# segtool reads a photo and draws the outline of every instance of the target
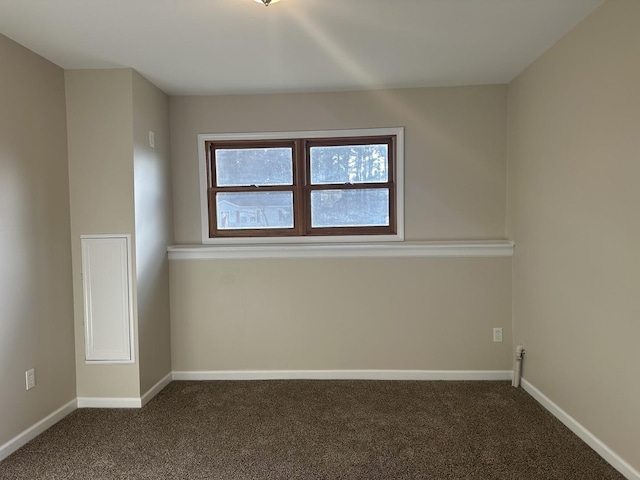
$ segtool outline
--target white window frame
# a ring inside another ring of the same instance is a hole
[[[202,245],[281,244],[370,243],[393,242],[404,241],[404,127],[387,128],[283,132],[242,133],[198,134],[201,228]],[[361,235],[327,236],[273,237],[231,237],[209,238],[209,226],[207,168],[207,153],[205,147],[206,141],[253,140],[272,140],[310,138],[331,138],[373,136],[389,136],[396,135],[396,210],[396,233],[388,235]]]

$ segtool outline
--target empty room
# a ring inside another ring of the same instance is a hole
[[[640,334],[640,65],[640,0],[1,0],[0,5],[0,243],[5,252],[0,267],[0,479],[640,479],[640,387],[636,349]]]

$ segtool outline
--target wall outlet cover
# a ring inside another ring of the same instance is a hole
[[[503,340],[503,335],[502,328],[493,328],[493,341],[496,342],[502,342]]]
[[[26,390],[29,390],[35,387],[35,369],[31,369],[25,372],[26,382]]]

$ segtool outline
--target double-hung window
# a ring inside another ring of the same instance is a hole
[[[402,129],[377,129],[373,130],[338,132],[298,132],[286,134],[200,135],[203,212],[203,243],[228,243],[254,241],[321,241],[402,240]]]

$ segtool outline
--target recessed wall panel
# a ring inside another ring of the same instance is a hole
[[[130,242],[129,235],[115,235],[111,236],[81,236],[82,251],[84,317],[85,343],[86,361],[100,363],[126,363],[133,362],[132,348]]]

